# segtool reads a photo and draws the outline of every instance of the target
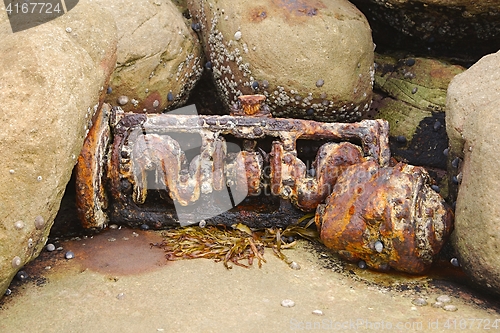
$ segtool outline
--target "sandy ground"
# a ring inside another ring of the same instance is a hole
[[[11,295],[3,297],[0,312],[0,332],[273,332],[304,331],[369,332],[377,331],[406,332],[465,332],[500,331],[500,316],[498,304],[453,282],[441,281],[428,277],[409,277],[391,274],[382,274],[358,269],[353,265],[342,263],[321,250],[313,249],[309,242],[301,241],[296,248],[287,250],[285,254],[301,266],[301,270],[293,270],[269,251],[264,254],[267,262],[259,269],[256,263],[249,269],[238,267],[228,270],[220,263],[205,259],[187,260],[167,262],[161,249],[148,245],[162,239],[158,233],[126,229],[104,232],[92,238],[60,242],[63,249],[52,252],[43,251],[41,257],[25,268],[30,277],[26,282],[13,282]],[[448,295],[458,310],[454,312],[432,307],[436,297],[443,294]],[[426,299],[429,304],[425,306],[416,306],[411,303],[417,296]],[[285,298],[294,301],[295,306],[288,308],[280,305]],[[68,249],[75,253],[75,259],[67,260],[63,256]],[[322,315],[314,314],[313,310],[321,310]]]

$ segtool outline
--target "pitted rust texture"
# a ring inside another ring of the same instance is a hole
[[[104,137],[111,136],[102,131],[94,133],[97,137],[89,140],[87,149],[103,151],[109,150],[108,155],[102,154],[93,160],[99,167],[91,167],[83,160],[79,167],[95,169],[97,173],[86,175],[99,183],[100,187],[88,187],[86,195],[80,195],[79,201],[88,203],[79,208],[80,212],[94,212],[80,215],[88,227],[102,227],[111,221],[136,226],[146,223],[155,228],[161,228],[177,224],[178,218],[173,202],[183,206],[216,207],[219,203],[208,195],[214,191],[226,190],[226,185],[238,190],[244,186],[250,197],[258,197],[264,204],[262,209],[257,209],[255,199],[250,208],[246,200],[233,209],[207,221],[231,224],[238,220],[256,226],[286,226],[306,211],[313,211],[329,194],[338,176],[346,166],[370,159],[383,166],[388,165],[390,156],[388,145],[388,123],[381,120],[365,120],[358,123],[323,123],[307,120],[270,118],[265,108],[258,105],[263,100],[258,95],[240,99],[247,107],[249,99],[255,102],[248,111],[244,108],[239,112],[247,116],[211,116],[160,114],[126,114],[119,108],[113,108],[110,117],[112,141],[108,144]],[[306,165],[297,156],[297,139],[327,142],[320,147],[312,168],[307,170]],[[176,138],[179,133],[200,137],[199,151],[189,161]],[[105,197],[109,195],[109,208],[92,205],[96,198]],[[229,151],[226,139],[239,142],[241,152]],[[266,152],[260,145],[264,140],[274,140]],[[86,179],[77,179],[77,183],[85,183]],[[152,181],[158,188],[151,188]]]
[[[106,212],[108,205],[108,199],[103,182],[104,167],[103,162],[107,152],[110,135],[109,118],[111,110],[108,104],[103,104],[102,107],[89,131],[78,159],[78,167],[76,168],[77,188],[77,199],[76,204],[79,217],[85,227],[89,228],[93,226],[93,221],[100,221],[109,219]]]
[[[331,194],[324,205],[318,205],[315,219],[323,243],[350,261],[365,261],[367,266],[379,270],[387,270],[391,267],[400,271],[417,274],[425,272],[430,266],[434,257],[440,250],[452,230],[453,214],[439,194],[432,190],[428,173],[423,168],[400,163],[393,167],[382,167],[371,161],[348,167],[338,178]]]

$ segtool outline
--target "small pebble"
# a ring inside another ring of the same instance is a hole
[[[379,240],[377,240],[374,245],[375,250],[379,253],[381,253],[382,252],[384,247],[382,242]]]
[[[234,35],[235,40],[237,41],[241,39],[242,35],[241,31],[237,31]]]
[[[315,115],[314,114],[314,109],[310,108],[306,110],[306,114],[309,116]]]
[[[108,241],[111,242],[115,242],[116,240],[116,238],[112,237],[108,238]]]
[[[431,187],[435,192],[440,193],[440,187],[436,185],[431,185]]]
[[[449,148],[447,148],[443,150],[443,154],[444,156],[448,156],[449,152]]]
[[[362,260],[358,262],[358,267],[362,269],[366,269],[367,267],[367,265],[365,261]]]
[[[108,86],[107,91],[106,90],[107,94],[111,94],[112,92],[112,87],[110,86]]]
[[[418,87],[414,87],[411,92],[413,94],[417,93],[418,89]]]
[[[134,232],[132,234],[133,237],[137,237],[140,235],[138,233]]]
[[[199,32],[201,29],[201,24],[197,22],[198,23],[193,23],[192,22],[191,27],[194,31]]]
[[[285,299],[281,301],[281,306],[285,307],[290,308],[294,306],[295,306],[295,302],[293,300],[287,299]]]
[[[459,263],[458,259],[456,258],[452,258],[451,257],[450,262],[453,266],[458,267],[460,266]]]
[[[72,32],[72,28],[70,27],[68,27],[64,30],[68,33],[71,33]]]
[[[206,227],[206,221],[205,220],[201,220],[199,223],[199,227],[202,228]]]
[[[436,303],[432,303],[432,307],[435,308],[441,308],[443,307],[443,303],[439,302],[434,302]]]
[[[438,131],[441,127],[442,126],[441,122],[437,121],[436,121],[433,126],[433,130],[436,131]]]
[[[322,87],[324,85],[324,81],[323,79],[319,79],[318,81],[317,79],[316,86],[318,87]]]
[[[398,143],[405,144],[407,141],[406,137],[402,135],[400,135],[396,137],[396,140]]]
[[[448,304],[450,305],[447,305],[443,306],[443,310],[453,312],[458,310],[458,308],[454,305]]]
[[[292,261],[289,265],[290,268],[296,270],[300,270],[301,268],[299,264],[294,261]]]
[[[269,82],[267,80],[263,80],[262,82],[262,86],[265,90],[266,89],[269,87]]]
[[[129,98],[126,96],[122,95],[117,98],[117,103],[122,106],[127,104],[129,102]]]
[[[259,83],[257,81],[253,81],[251,85],[254,90],[257,90],[259,87]]]
[[[312,313],[312,314],[320,316],[324,315],[323,311],[322,311],[318,309],[317,310],[313,310]]]
[[[118,229],[118,225],[116,224],[111,224],[110,226],[109,224],[109,229],[114,229],[112,230]]]
[[[451,298],[447,295],[440,295],[442,296],[438,296],[436,299],[437,302],[446,303],[447,303],[451,302]]]
[[[412,299],[412,304],[418,306],[426,306],[428,304],[426,300],[422,298],[417,298],[413,300]]]
[[[458,177],[457,176],[453,176],[452,179],[453,184],[458,185],[459,183]]]
[[[150,226],[149,228],[149,225],[145,224],[142,224],[140,227],[140,229],[145,230],[149,230]]]
[[[58,251],[62,251],[63,249],[63,247],[61,246],[55,249]]]
[[[28,279],[28,273],[27,275],[26,271],[21,270],[16,273],[16,278],[20,281],[24,281]]]
[[[120,300],[124,298],[125,296],[126,295],[122,292],[123,293],[120,293],[115,297]]]
[[[50,243],[46,245],[46,250],[49,252],[51,252],[55,250],[56,248],[54,244]]]
[[[65,258],[67,259],[71,259],[75,258],[75,254],[71,251],[67,251],[65,254]]]
[[[411,67],[412,66],[415,64],[415,59],[411,58],[407,59],[406,59],[405,63],[406,65]]]
[[[12,293],[11,289],[8,289],[6,290],[4,295],[6,296],[10,296]]]
[[[152,105],[154,107],[152,108],[157,108],[159,105],[159,101],[157,100],[155,100]]]
[[[45,270],[49,270],[53,267],[50,266],[47,266],[46,265]]]
[[[212,63],[211,61],[207,61],[205,64],[205,68],[208,70],[212,70]]]
[[[458,157],[457,157],[451,162],[453,163],[451,163],[454,168],[458,168],[460,162],[460,158]]]
[[[167,100],[169,101],[173,101],[174,97],[172,92],[170,91],[167,95]]]

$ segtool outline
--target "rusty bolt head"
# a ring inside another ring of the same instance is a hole
[[[241,106],[243,110],[246,115],[254,115],[261,112],[261,107],[266,98],[264,95],[257,94],[255,95],[247,95],[239,96],[238,98],[241,104]]]
[[[432,190],[427,172],[422,168],[400,163],[393,167],[381,167],[372,161],[349,166],[339,177],[331,195],[327,200],[325,205],[320,205],[317,210],[315,220],[320,232],[320,237],[326,246],[336,251],[345,259],[357,262],[363,259],[369,267],[379,270],[386,270],[390,267],[403,272],[418,274],[425,272],[430,266],[434,257],[440,250],[452,230],[453,214],[439,194]]]

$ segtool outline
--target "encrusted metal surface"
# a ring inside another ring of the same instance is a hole
[[[367,266],[379,270],[386,270],[390,268],[409,273],[422,273],[426,271],[452,231],[453,213],[438,193],[431,188],[429,175],[423,168],[400,163],[393,167],[382,167],[371,161],[348,167],[340,176],[329,198],[324,205],[318,206],[315,219],[323,243],[350,261],[365,261]]]
[[[103,227],[110,221],[136,226],[146,224],[157,229],[177,224],[180,218],[196,221],[206,216],[207,222],[230,224],[240,221],[256,226],[286,226],[306,211],[313,211],[329,194],[338,176],[346,166],[370,159],[383,166],[388,165],[390,157],[388,145],[388,124],[381,120],[365,120],[358,123],[323,123],[307,120],[270,118],[265,109],[254,106],[262,102],[257,96],[252,108],[240,111],[247,116],[210,116],[167,114],[126,114],[118,108],[113,108],[111,116],[112,138],[108,147],[102,131],[95,131],[91,133],[99,137],[87,139],[86,150],[102,152],[109,148],[109,153],[105,159],[102,154],[92,159],[102,164],[97,168],[88,164],[88,157],[82,156],[80,167],[93,169],[94,173],[81,175],[90,179],[77,179],[79,183],[98,182],[99,186],[82,188],[79,201],[95,202],[95,198],[110,196],[109,209],[101,214],[86,214],[82,212],[94,206],[79,209],[87,227]],[[309,140],[318,150],[312,166],[301,160],[297,150],[297,140]],[[211,193],[229,190],[231,194],[248,193],[248,198],[232,198],[235,207],[228,207]],[[101,167],[106,160],[106,173]]]

